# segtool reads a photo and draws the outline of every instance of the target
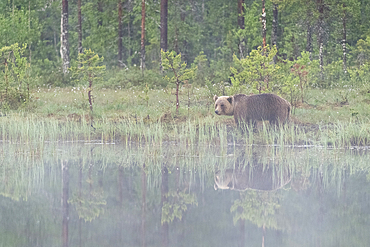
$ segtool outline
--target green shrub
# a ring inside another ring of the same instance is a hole
[[[370,80],[370,63],[366,63],[358,67],[354,67],[348,70],[348,72],[350,76],[351,85],[356,87],[360,87],[360,88],[369,84]]]
[[[233,56],[234,64],[230,71],[234,74],[234,79],[232,77],[233,91],[239,91],[238,86],[245,85],[253,93],[264,93],[273,91],[271,85],[273,85],[276,79],[276,73],[278,69],[277,65],[273,63],[273,57],[277,54],[277,50],[275,46],[271,48],[267,46],[264,50],[261,46],[256,50],[252,50],[250,54],[246,58],[238,59],[236,55]]]
[[[343,62],[342,60],[338,60],[329,64],[324,67],[325,75],[325,84],[320,85],[325,88],[340,87],[342,87],[350,84],[350,78],[349,74],[344,72],[343,67]]]
[[[19,47],[17,42],[10,46],[6,46],[0,49],[0,61],[1,66],[0,71],[1,71],[0,82],[0,109],[6,111],[10,109],[17,109],[25,105],[29,102],[30,96],[30,65],[27,61],[27,58],[23,56],[23,54],[27,46],[26,44]]]
[[[171,72],[165,76],[165,78],[168,82],[173,83],[176,85],[176,113],[178,113],[179,103],[179,91],[181,83],[185,83],[188,84],[188,80],[192,80],[195,76],[196,70],[197,70],[197,66],[193,66],[192,68],[187,68],[187,64],[181,60],[181,53],[177,55],[174,51],[165,51],[161,50],[161,53],[163,70]]]
[[[78,58],[78,62],[80,66],[73,66],[70,70],[74,79],[82,85],[87,86],[88,90],[88,98],[91,116],[92,121],[93,105],[93,97],[92,93],[93,87],[96,83],[102,79],[102,75],[104,74],[106,67],[105,65],[101,65],[104,59],[103,57],[100,57],[91,50],[85,49],[83,53],[79,53]]]

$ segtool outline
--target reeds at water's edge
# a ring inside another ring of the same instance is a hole
[[[158,145],[165,141],[183,143],[190,145],[204,144],[209,145],[228,145],[233,144],[256,145],[297,146],[305,145],[338,148],[357,146],[370,146],[370,125],[369,121],[345,122],[337,122],[332,124],[305,126],[291,123],[276,127],[264,122],[256,128],[245,126],[242,131],[236,127],[212,120],[191,120],[181,123],[146,123],[142,121],[129,121],[125,120],[117,121],[102,119],[93,123],[93,126],[82,118],[79,122],[68,120],[40,119],[35,116],[24,116],[16,115],[0,118],[0,134],[2,142],[18,143],[41,142],[63,142],[94,141],[105,143],[111,143],[118,142],[127,144],[134,142]]]

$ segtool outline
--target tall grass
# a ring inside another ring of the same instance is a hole
[[[125,119],[115,120],[104,118],[95,121],[92,125],[82,117],[80,122],[69,120],[59,120],[48,118],[39,118],[33,115],[15,114],[0,118],[0,135],[2,142],[19,143],[69,142],[91,142],[112,143],[119,142],[129,145],[134,142],[160,146],[164,142],[171,142],[180,143],[192,146],[199,145],[217,145],[224,146],[240,144],[244,145],[305,146],[317,146],[329,148],[338,148],[358,146],[368,146],[370,142],[370,124],[368,120],[344,122],[339,121],[329,125],[315,125],[307,127],[292,123],[280,126],[272,126],[264,122],[256,128],[249,126],[239,128],[220,123],[216,119],[201,119],[189,120],[179,123],[146,122],[142,119],[133,121]]]

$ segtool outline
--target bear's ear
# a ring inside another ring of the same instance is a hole
[[[228,184],[227,186],[229,189],[234,188],[233,181],[231,180]]]
[[[214,102],[215,101],[219,98],[218,97],[216,94],[213,98]]]
[[[233,98],[232,96],[231,96],[227,98],[228,102],[231,104],[232,104]]]

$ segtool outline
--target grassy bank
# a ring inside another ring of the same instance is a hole
[[[219,122],[222,119],[214,114],[212,96],[208,89],[204,88],[192,88],[188,89],[182,86],[180,93],[180,110],[179,114],[175,114],[175,90],[170,88],[158,89],[149,89],[146,93],[146,89],[141,87],[134,87],[127,89],[108,89],[106,88],[94,89],[93,93],[94,99],[94,113],[96,118],[106,118],[113,119],[117,118],[136,119],[142,119],[145,121],[156,122],[159,120],[165,120],[165,122],[190,120],[202,118],[217,118]],[[303,104],[293,107],[292,114],[293,118],[296,122],[309,124],[332,123],[336,121],[351,121],[354,119],[370,118],[370,90],[362,89],[349,90],[345,89],[312,89],[307,91]],[[74,87],[60,88],[39,88],[33,92],[33,101],[25,111],[28,113],[34,113],[39,116],[46,117],[53,117],[58,119],[75,117],[89,114],[89,110],[87,96],[87,89],[82,87]]]
[[[236,129],[232,117],[222,117],[214,115],[212,96],[206,88],[182,88],[180,96],[180,105],[179,114],[175,113],[175,96],[172,89],[149,89],[144,88],[116,89],[99,88],[93,90],[94,100],[93,122],[91,127],[86,87],[68,87],[66,88],[39,88],[32,93],[34,99],[26,108],[16,112],[8,112],[0,118],[0,127],[2,141],[19,142],[99,140],[105,142],[123,142],[128,144],[133,141],[159,144],[164,141],[174,141],[189,144],[218,144],[225,145],[229,143],[250,145],[254,144],[271,145],[309,145],[337,147],[366,146],[370,144],[370,133],[369,112],[370,93],[363,90],[342,90],[338,89],[324,90],[311,90],[307,92],[304,103],[294,107],[290,124],[276,130],[269,127],[268,123],[259,123],[258,130],[249,129],[242,133]]]

